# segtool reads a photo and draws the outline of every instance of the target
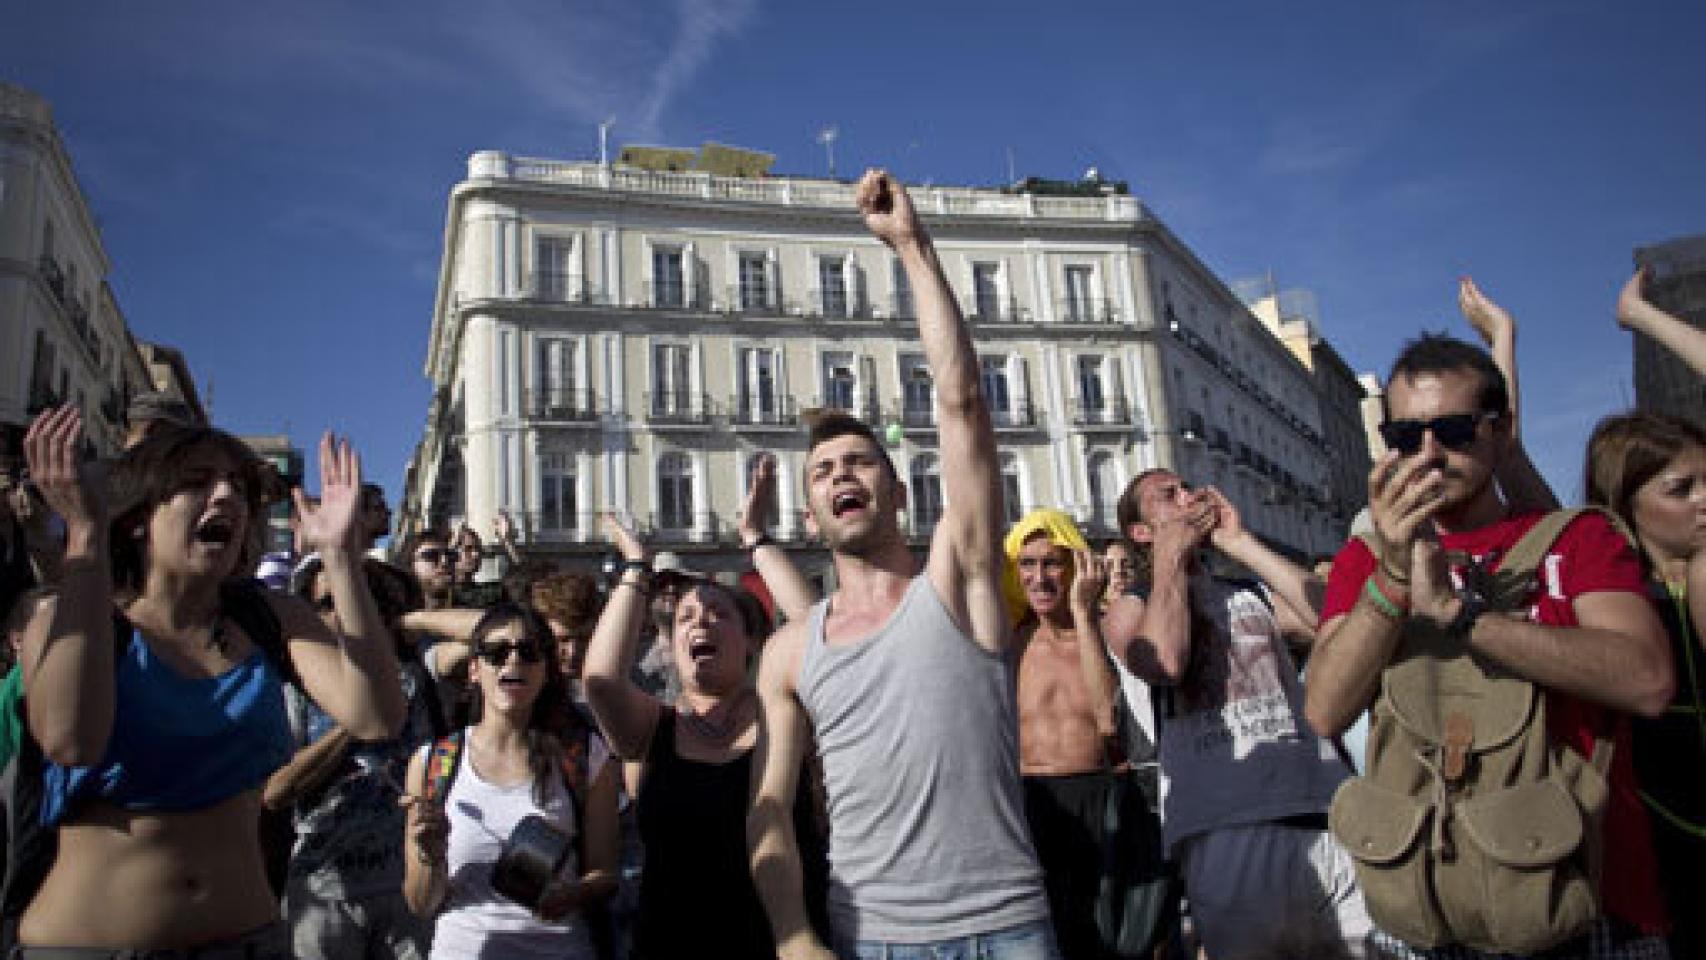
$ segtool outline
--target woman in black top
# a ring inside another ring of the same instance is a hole
[[[1585,486],[1588,503],[1611,510],[1634,534],[1648,571],[1651,595],[1670,637],[1675,681],[1674,699],[1659,718],[1634,720],[1634,759],[1641,796],[1650,813],[1660,873],[1672,923],[1671,954],[1677,958],[1706,956],[1706,917],[1699,908],[1706,896],[1706,791],[1699,787],[1700,770],[1706,765],[1706,586],[1706,431],[1680,418],[1632,412],[1602,420],[1589,441]]]
[[[631,790],[637,799],[639,832],[645,849],[634,956],[649,959],[699,955],[770,960],[776,955],[769,925],[748,870],[745,830],[750,782],[750,756],[757,739],[757,702],[748,667],[765,627],[748,621],[733,590],[709,581],[695,581],[679,598],[669,642],[683,687],[676,705],[665,705],[631,681],[630,672],[647,607],[648,553],[633,532],[610,520],[607,529],[624,560],[622,573],[599,622],[586,657],[583,678],[587,699],[613,751],[625,761],[639,762]],[[808,840],[821,835],[808,812],[811,792],[803,789],[794,815],[804,850],[817,849],[816,866],[807,865],[808,901],[822,907],[822,845]]]

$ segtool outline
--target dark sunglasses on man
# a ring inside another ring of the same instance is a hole
[[[475,654],[494,667],[501,667],[507,662],[512,652],[519,656],[522,662],[532,664],[539,663],[543,656],[541,645],[533,639],[516,641],[482,642],[476,645]]]
[[[441,563],[454,562],[456,558],[455,552],[447,548],[426,548],[416,552],[413,558],[417,561],[436,565]]]
[[[1414,455],[1422,448],[1426,434],[1431,432],[1440,446],[1453,451],[1464,451],[1476,441],[1481,422],[1498,419],[1498,414],[1490,411],[1447,415],[1425,420],[1388,420],[1380,425],[1379,432],[1387,446],[1406,456]]]

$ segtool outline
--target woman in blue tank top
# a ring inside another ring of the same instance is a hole
[[[261,786],[291,756],[280,675],[291,675],[322,708],[360,740],[393,736],[405,713],[392,644],[360,573],[360,463],[348,444],[326,436],[320,444],[321,502],[313,507],[296,491],[300,536],[325,562],[345,636],[334,636],[305,602],[259,590],[247,578],[262,509],[279,481],[240,441],[216,429],[159,423],[112,465],[109,477],[81,457],[83,425],[75,407],[44,412],[26,433],[25,448],[33,479],[67,526],[66,559],[57,602],[45,605],[30,624],[23,647],[27,726],[45,755],[43,822],[57,829],[57,858],[20,922],[21,956],[106,957],[127,951],[194,949],[199,958],[284,956],[258,832]]]

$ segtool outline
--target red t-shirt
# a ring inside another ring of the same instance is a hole
[[[1605,912],[1652,934],[1663,933],[1668,926],[1646,811],[1637,794],[1632,759],[1631,723],[1628,715],[1556,690],[1545,690],[1549,730],[1555,742],[1570,744],[1584,756],[1591,756],[1596,732],[1611,730],[1614,744],[1610,799],[1604,824],[1605,854],[1601,891]],[[1646,586],[1639,560],[1627,542],[1601,514],[1588,513],[1571,523],[1561,534],[1537,570],[1540,588],[1528,615],[1533,622],[1555,626],[1577,626],[1573,599],[1593,592],[1622,591],[1646,598]],[[1334,559],[1323,605],[1322,623],[1347,613],[1354,606],[1377,561],[1360,538],[1352,538]],[[1545,514],[1526,511],[1474,531],[1442,535],[1444,549],[1463,552],[1489,567]]]

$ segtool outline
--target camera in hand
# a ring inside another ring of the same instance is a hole
[[[519,822],[509,836],[493,869],[491,885],[501,895],[532,910],[537,910],[548,885],[565,865],[571,853],[571,839],[538,815],[530,815]]]

